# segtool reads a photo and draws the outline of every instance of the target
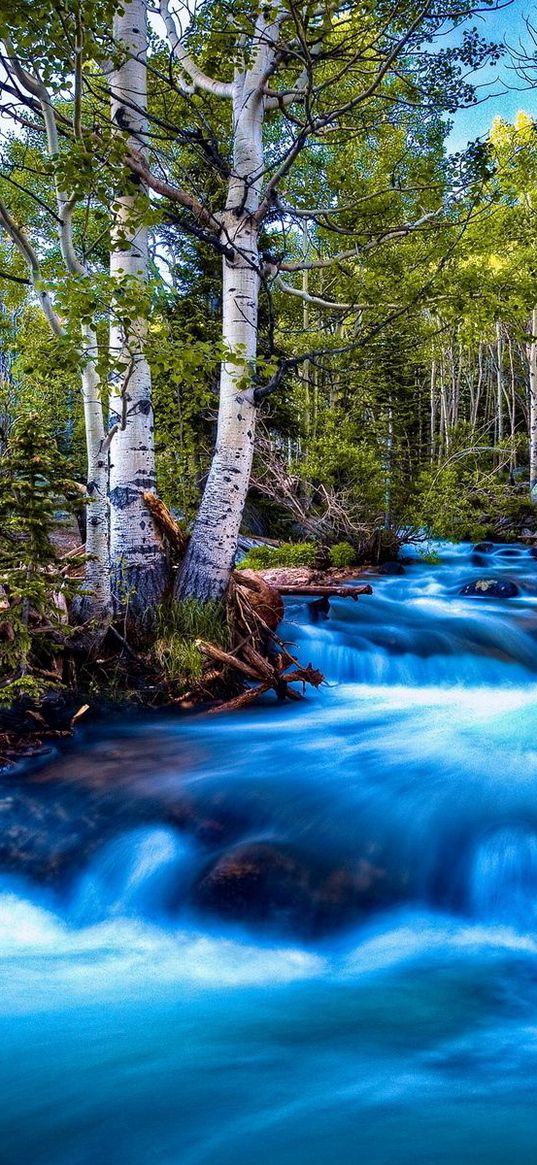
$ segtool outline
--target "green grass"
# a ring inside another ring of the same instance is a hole
[[[195,599],[188,599],[181,602],[171,602],[163,604],[158,612],[156,626],[156,637],[153,649],[154,656],[165,678],[177,682],[201,678],[204,658],[196,646],[196,640],[201,639],[214,643],[224,648],[229,647],[229,635],[224,604],[217,602],[202,603]]]

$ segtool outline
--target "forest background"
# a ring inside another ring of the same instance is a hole
[[[537,224],[536,41],[523,4],[381,3],[316,5],[203,3],[193,8],[102,0],[28,4],[0,5],[3,74],[0,176],[0,492],[4,691],[8,697],[44,682],[54,639],[69,619],[86,651],[99,649],[111,626],[127,646],[149,633],[163,666],[180,676],[197,669],[185,627],[198,603],[214,629],[215,607],[227,593],[240,535],[268,542],[250,553],[246,566],[323,563],[343,567],[396,555],[399,541],[436,539],[531,538],[537,533]],[[78,512],[85,545],[68,573],[53,538],[62,514]],[[177,521],[184,554],[174,558],[147,494],[159,495]],[[174,638],[180,657],[161,646]]]

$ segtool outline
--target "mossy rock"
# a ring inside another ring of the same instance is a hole
[[[516,597],[520,593],[519,588],[513,581],[505,579],[480,578],[466,584],[460,590],[460,595],[468,597],[503,599]]]

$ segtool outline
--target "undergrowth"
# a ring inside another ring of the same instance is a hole
[[[156,638],[153,647],[153,654],[164,676],[173,682],[200,679],[203,667],[203,657],[195,642],[201,639],[215,644],[225,649],[229,646],[229,631],[227,623],[225,605],[216,601],[203,603],[191,598],[180,602],[170,602],[162,604],[157,615],[156,630]]]

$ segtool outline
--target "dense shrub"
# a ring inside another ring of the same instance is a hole
[[[58,512],[72,511],[79,497],[68,472],[69,466],[59,452],[52,433],[34,413],[20,416],[11,429],[0,462],[0,702],[9,702],[19,695],[39,696],[47,689],[50,672],[50,659],[58,650],[68,634],[66,623],[66,605],[78,587],[78,582],[65,576],[63,565],[51,537],[59,525]]]
[[[334,567],[339,568],[350,567],[356,563],[356,552],[353,546],[349,542],[342,541],[332,546],[329,552],[330,564]]]
[[[260,570],[275,567],[314,567],[320,550],[315,543],[304,542],[302,543],[285,543],[277,547],[265,545],[252,548],[240,564],[240,569]]]

